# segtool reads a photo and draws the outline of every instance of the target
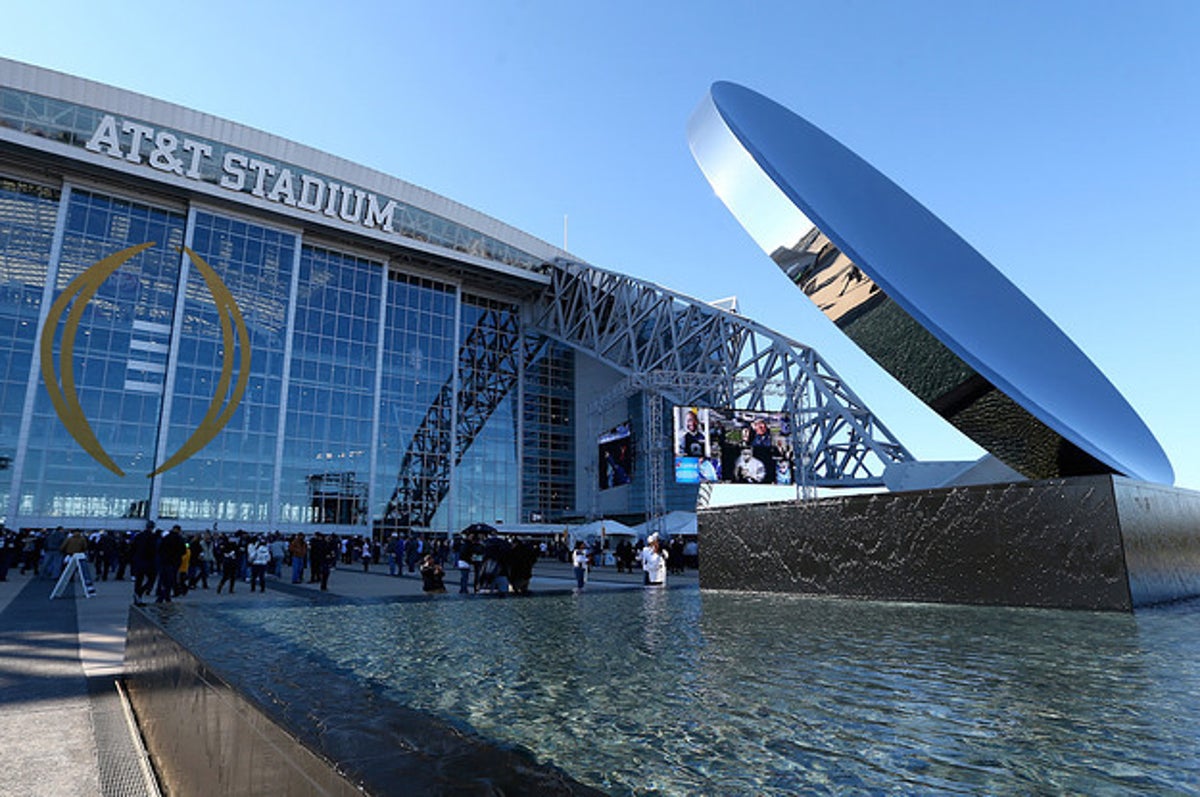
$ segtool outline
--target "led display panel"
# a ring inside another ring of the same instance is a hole
[[[632,478],[633,468],[633,452],[631,428],[630,422],[626,421],[601,434],[598,441],[598,488],[604,490],[629,484]]]
[[[679,483],[793,484],[793,450],[791,421],[788,413],[688,406],[674,407],[673,448],[675,479]]]

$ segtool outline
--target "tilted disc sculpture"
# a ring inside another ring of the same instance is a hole
[[[980,446],[1023,475],[1034,479],[1112,473],[1170,485],[1174,479],[1171,464],[1150,431],[1104,375],[1038,307],[948,226],[860,157],[791,111],[744,87],[720,81],[713,86],[690,120],[688,135],[693,155],[716,192],[763,249],[845,334],[919,398]]]

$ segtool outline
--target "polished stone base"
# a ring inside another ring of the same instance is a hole
[[[1200,493],[1106,476],[1095,476],[820,499],[812,502],[728,506],[700,511],[698,519],[702,555],[701,588],[784,592],[866,599],[1122,611],[1200,595]]]
[[[345,673],[317,666],[301,651],[283,661],[256,657],[258,626],[206,615],[203,607],[166,605],[130,609],[125,659],[127,692],[153,765],[167,795],[245,795],[251,797],[305,795],[351,796],[536,794],[551,797],[592,797],[602,792],[577,782],[558,769],[539,763],[525,751],[495,744],[426,713],[400,706]]]
[[[141,608],[129,610],[126,652],[126,685],[146,747],[161,785],[169,795],[276,795],[305,794],[344,797],[361,797],[363,792],[356,784],[339,773],[332,761],[322,757],[270,719],[258,705],[163,630]]]

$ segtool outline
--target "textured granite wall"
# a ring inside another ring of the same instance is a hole
[[[704,510],[698,517],[703,560],[700,575],[701,588],[774,591],[871,599],[1129,611],[1135,606],[1200,594],[1200,494],[1105,476],[1098,476],[823,499],[811,502],[733,506]]]

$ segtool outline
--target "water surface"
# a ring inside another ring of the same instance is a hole
[[[579,780],[615,794],[787,795],[804,793],[1083,794],[1200,794],[1200,603],[1122,614],[879,603],[676,589],[545,595],[523,599],[457,598],[380,603],[215,609],[225,622],[268,632],[257,637],[260,655],[293,661],[299,648],[404,705],[434,714],[503,744],[524,748]]]

